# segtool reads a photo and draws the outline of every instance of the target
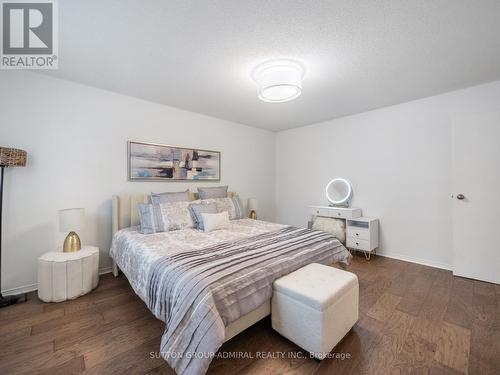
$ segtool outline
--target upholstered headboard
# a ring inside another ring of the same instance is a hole
[[[124,194],[122,195],[114,195],[112,198],[112,234],[114,235],[118,230],[132,226],[139,225],[140,221],[138,208],[138,204],[150,202],[150,194]],[[195,200],[198,199],[198,194],[190,192],[191,200]],[[228,197],[233,197],[237,193],[232,192],[228,192]]]
[[[112,198],[112,234],[114,235],[118,230],[139,224],[139,213],[137,207],[139,203],[147,203],[149,200],[149,194],[135,194],[133,195],[114,195]]]

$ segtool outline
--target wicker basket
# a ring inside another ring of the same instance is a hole
[[[25,167],[27,159],[27,155],[26,151],[12,148],[0,147],[0,166],[20,166]]]

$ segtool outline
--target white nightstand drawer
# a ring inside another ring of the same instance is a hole
[[[370,244],[368,240],[359,239],[359,238],[348,237],[347,240],[347,247],[349,248],[361,250],[366,251],[371,251]]]
[[[344,208],[340,207],[320,206],[309,206],[309,214],[316,216],[341,218],[342,219],[348,219],[360,217],[362,212],[360,208]]]
[[[347,237],[351,237],[353,238],[366,240],[370,240],[370,230],[368,229],[354,227],[348,226],[346,230],[346,233]]]

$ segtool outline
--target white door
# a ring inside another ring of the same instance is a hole
[[[453,119],[452,150],[452,176],[453,200],[452,207],[454,259],[454,275],[461,276],[500,284],[500,111],[481,113],[470,117]]]

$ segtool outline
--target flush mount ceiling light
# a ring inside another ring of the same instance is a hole
[[[301,64],[295,61],[286,59],[276,59],[267,61],[255,67],[251,74],[252,78],[256,83],[258,87],[258,98],[267,102],[285,102],[290,101],[300,96],[302,89],[302,80],[304,76],[304,69]]]

